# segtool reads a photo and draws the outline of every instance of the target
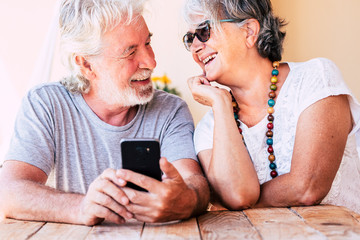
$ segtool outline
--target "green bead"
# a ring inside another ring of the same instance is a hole
[[[272,84],[270,87],[271,90],[276,91],[277,87],[275,84]]]

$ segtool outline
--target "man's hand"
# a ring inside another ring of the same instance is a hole
[[[117,170],[117,176],[123,179],[123,180],[131,182],[149,191],[147,192],[143,192],[134,190],[127,187],[123,188],[123,190],[130,200],[129,204],[125,206],[129,212],[132,212],[137,220],[147,222],[162,222],[187,218],[190,217],[196,207],[198,199],[197,193],[185,183],[182,177],[174,166],[165,159],[167,158],[160,158],[160,167],[165,175],[162,182],[156,180],[152,178],[134,172],[130,170],[123,169]]]
[[[80,214],[81,220],[85,225],[92,225],[97,224],[105,220],[119,224],[124,223],[125,219],[129,219],[134,216],[129,212],[126,209],[123,205],[127,205],[129,203],[129,199],[127,197],[121,189],[127,183],[117,177],[116,176],[116,171],[113,169],[106,169],[100,176],[93,181],[89,187],[88,191],[83,200],[81,204]]]

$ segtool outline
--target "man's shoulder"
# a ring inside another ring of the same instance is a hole
[[[36,100],[34,99],[39,99],[39,98],[44,100],[47,99],[57,99],[61,101],[63,99],[68,98],[70,94],[66,88],[59,82],[48,82],[50,83],[45,83],[39,84],[31,88],[27,93],[26,97],[29,99]]]
[[[35,86],[31,88],[28,92],[29,95],[37,94],[37,95],[46,93],[51,92],[59,92],[63,93],[67,92],[66,88],[59,82],[49,82],[47,83],[42,83]]]
[[[161,108],[165,108],[169,107],[170,108],[174,108],[182,106],[187,106],[186,102],[178,96],[174,95],[175,94],[168,93],[164,91],[155,89],[153,98],[149,103],[148,105],[151,107]]]
[[[188,106],[187,105],[185,101],[178,96],[166,92],[161,90],[156,89],[154,93],[153,99],[145,106],[146,112],[150,114],[173,116],[177,114],[177,113],[183,115],[181,116],[186,116],[190,115]]]

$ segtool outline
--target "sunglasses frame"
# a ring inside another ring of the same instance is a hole
[[[210,33],[211,27],[210,25],[211,21],[209,20],[207,20],[199,24],[194,33],[187,32],[183,37],[183,42],[185,47],[189,52],[190,50],[190,48],[195,38],[195,37],[201,42],[207,42],[210,38]],[[244,20],[240,19],[221,19],[223,20],[219,20],[219,22],[241,22]],[[208,33],[206,35],[208,36],[204,37],[207,39],[203,39],[199,33],[202,29],[207,28]],[[192,41],[188,41],[187,39],[192,39]],[[199,27],[199,26],[203,26],[204,27]]]

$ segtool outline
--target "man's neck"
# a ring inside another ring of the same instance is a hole
[[[103,121],[111,125],[116,126],[123,126],[129,123],[134,118],[136,114],[138,109],[138,105],[133,107],[125,107],[117,105],[117,106],[107,104],[100,100],[91,97],[87,94],[83,94],[83,97],[85,101],[94,113]]]

